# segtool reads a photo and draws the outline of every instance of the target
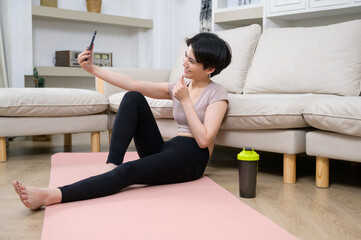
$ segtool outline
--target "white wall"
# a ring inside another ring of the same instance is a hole
[[[6,62],[7,76],[9,83],[9,87],[24,87],[24,75],[32,74],[32,44],[31,31],[31,1],[15,0],[0,0],[0,19],[2,30],[4,49]]]
[[[84,50],[88,44],[94,30],[98,31],[95,43],[95,51],[113,52],[113,66],[122,67],[171,68],[180,44],[189,33],[199,32],[199,16],[201,0],[102,0],[102,13],[107,14],[154,19],[153,30],[131,29],[111,26],[50,20],[31,19],[31,4],[40,5],[40,0],[0,0],[0,17],[3,31],[5,54],[7,61],[8,77],[10,81],[10,87],[24,87],[24,75],[32,75],[32,66],[53,66],[53,59],[57,50]],[[86,11],[86,0],[58,0],[58,8]]]
[[[154,21],[153,38],[154,46],[153,65],[156,68],[171,68],[172,66],[180,45],[190,33],[194,33],[199,32],[199,17],[201,2],[201,0],[155,0],[153,7],[153,17]]]
[[[0,25],[0,88],[8,87],[7,75],[6,71],[7,72],[5,64],[5,60],[2,36],[1,23]]]
[[[198,32],[199,27],[199,23],[200,0],[102,0],[102,13],[108,14],[146,18],[150,18],[154,20],[154,26],[152,30],[132,30],[113,26],[95,25],[80,23],[69,23],[65,22],[36,20],[33,21],[34,43],[34,64],[41,66],[51,66],[53,58],[56,50],[81,50],[85,48],[88,43],[94,29],[98,30],[95,51],[113,52],[113,66],[122,67],[143,67],[170,68],[175,57],[178,47],[185,36],[192,32]],[[86,1],[58,0],[58,7],[61,8],[86,11]],[[40,0],[32,0],[33,4],[40,5]],[[68,36],[67,41],[63,40],[64,34]]]
[[[133,65],[133,61],[132,49],[128,47],[132,45],[131,37],[131,31],[128,29],[111,26],[81,23],[66,22],[62,22],[51,20],[46,21],[38,19],[33,19],[33,42],[34,66],[54,66],[53,59],[55,56],[55,51],[64,50],[74,50],[81,51],[85,49],[89,44],[94,31],[97,30],[97,35],[95,41],[94,52],[113,52],[113,65],[129,67]]]
[[[56,51],[63,50],[73,50],[82,51],[88,46],[94,31],[97,30],[97,36],[95,40],[95,46],[94,51],[99,52],[113,52],[113,66],[122,67],[136,67],[138,63],[138,54],[134,52],[133,33],[131,29],[108,25],[49,20],[33,19],[33,52],[34,66],[54,66],[53,61]],[[108,14],[126,16],[137,16],[137,11],[135,1],[127,0],[103,0],[101,13]],[[86,6],[86,1],[58,0],[58,8],[70,9],[72,10],[87,11]],[[40,5],[40,0],[32,0],[33,5]]]
[[[179,45],[190,32],[199,32],[199,16],[201,0],[102,0],[102,13],[134,17],[149,18],[154,20],[154,26],[152,30],[133,30],[110,26],[85,24],[81,23],[69,23],[65,22],[36,20],[33,21],[34,43],[34,64],[41,66],[51,66],[53,58],[56,50],[81,50],[85,48],[88,43],[94,29],[98,30],[95,51],[113,52],[113,66],[120,67],[144,67],[167,68],[172,67]],[[86,11],[86,1],[58,0],[58,7],[61,8]],[[40,5],[40,0],[32,0],[34,5]],[[68,36],[67,41],[63,41],[64,34]]]

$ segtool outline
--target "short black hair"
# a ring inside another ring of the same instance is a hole
[[[203,64],[204,69],[215,68],[215,71],[209,76],[212,77],[218,74],[230,64],[232,56],[230,47],[228,43],[222,39],[217,36],[216,34],[207,32],[203,32],[198,34],[191,38],[186,39],[187,46],[192,46],[195,57],[197,62]]]

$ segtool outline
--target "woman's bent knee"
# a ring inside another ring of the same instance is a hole
[[[121,104],[124,104],[134,106],[140,104],[144,104],[146,101],[145,97],[139,92],[135,91],[128,91],[124,96],[121,102]]]
[[[124,95],[123,99],[128,99],[126,100],[130,99],[133,100],[140,99],[144,99],[144,97],[140,92],[134,91],[130,91],[128,92]]]

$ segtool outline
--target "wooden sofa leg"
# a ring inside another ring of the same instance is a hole
[[[295,183],[296,181],[296,154],[284,154],[283,163],[283,179],[284,183]]]
[[[317,156],[316,159],[316,187],[323,188],[328,188],[329,186],[329,158],[321,157]]]
[[[92,132],[91,135],[91,151],[94,152],[100,152],[100,132]]]
[[[6,138],[4,137],[0,137],[0,162],[5,162],[7,160],[6,151]]]
[[[72,145],[72,134],[70,133],[66,134],[64,134],[64,147],[71,147]]]
[[[112,129],[110,129],[108,130],[109,138],[109,145],[111,141],[111,139]]]

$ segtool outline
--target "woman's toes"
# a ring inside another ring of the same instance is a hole
[[[14,184],[15,191],[18,193],[20,193],[20,190],[24,188],[23,185],[21,185],[18,181],[14,181],[13,185]]]
[[[19,189],[18,188],[17,181],[14,180],[13,183],[14,190],[15,190],[18,195],[19,193]]]
[[[21,194],[20,197],[21,200],[23,201],[28,199],[28,196],[25,194]]]
[[[16,182],[16,185],[13,186],[15,187],[17,192],[22,192],[20,191],[25,189],[25,185],[24,187],[20,182]]]
[[[26,187],[20,183],[18,181],[18,189],[26,189]]]

